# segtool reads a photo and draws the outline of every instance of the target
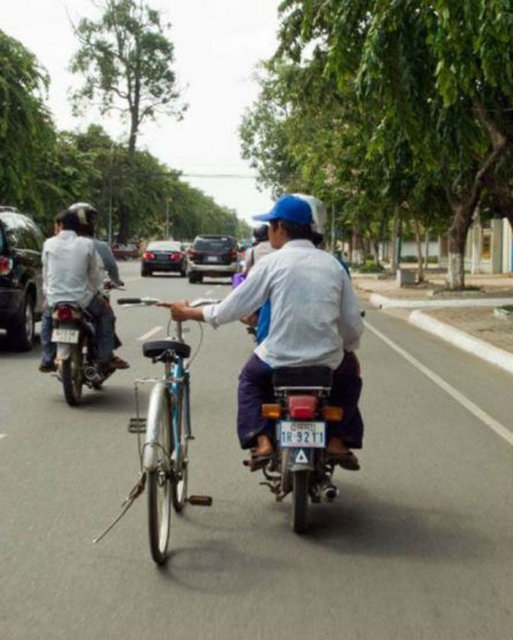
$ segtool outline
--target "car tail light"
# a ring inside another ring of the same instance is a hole
[[[169,259],[172,260],[179,260],[181,258],[181,254],[176,252],[171,254],[170,253]]]
[[[13,260],[4,256],[0,256],[0,276],[4,276],[8,275],[11,271],[13,266]]]
[[[313,395],[295,395],[293,396],[289,396],[288,401],[288,406],[290,417],[294,419],[307,420],[315,419],[317,404],[317,397]]]
[[[69,322],[75,318],[75,311],[72,307],[66,306],[62,306],[57,309],[56,315],[56,319],[61,322]]]
[[[237,250],[235,249],[231,249],[230,252],[230,259],[233,260],[237,259]]]
[[[144,252],[143,254],[143,258],[153,260],[151,259],[155,259],[155,254],[151,252]]]

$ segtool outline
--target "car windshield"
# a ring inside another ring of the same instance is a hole
[[[230,248],[232,243],[227,239],[200,239],[195,242],[194,248],[200,251],[222,251]]]
[[[178,242],[166,242],[156,242],[148,244],[147,250],[152,251],[181,251],[181,244]]]

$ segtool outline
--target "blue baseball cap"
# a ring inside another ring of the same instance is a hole
[[[267,213],[253,216],[254,220],[265,222],[269,222],[275,220],[283,220],[302,225],[311,225],[313,221],[312,213],[310,205],[303,199],[293,195],[284,195],[277,200],[272,210]]]

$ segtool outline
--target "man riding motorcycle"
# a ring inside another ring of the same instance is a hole
[[[39,369],[43,372],[55,370],[55,347],[51,341],[51,312],[55,304],[64,301],[76,302],[93,316],[95,322],[99,369],[105,371],[119,367],[113,362],[114,336],[114,317],[109,304],[98,294],[102,283],[100,268],[100,258],[91,239],[78,236],[80,222],[77,208],[73,206],[62,212],[56,218],[55,235],[45,241],[43,248],[43,289],[46,301],[41,333],[42,360]]]
[[[326,453],[336,459],[343,468],[354,470],[359,468],[358,460],[351,449],[362,447],[363,425],[357,404],[362,389],[356,357],[352,353],[358,346],[363,327],[360,309],[348,276],[334,257],[316,248],[312,242],[312,209],[310,203],[298,196],[286,195],[279,199],[271,211],[253,219],[270,223],[269,239],[276,251],[264,257],[251,269],[246,280],[219,304],[196,308],[189,307],[186,301],[161,304],[170,308],[173,319],[206,321],[215,328],[251,314],[269,299],[271,304],[271,321],[268,335],[257,347],[241,372],[238,393],[238,431],[241,447],[253,449],[254,459],[273,455],[272,423],[261,416],[261,405],[273,401],[272,369],[284,367],[324,365],[334,370],[330,402],[343,408],[345,416],[342,421],[329,424]]]

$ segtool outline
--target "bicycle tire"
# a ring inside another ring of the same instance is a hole
[[[162,565],[166,562],[168,555],[171,522],[172,480],[170,469],[170,459],[172,438],[170,426],[168,393],[166,388],[160,387],[160,392],[152,397],[149,401],[157,403],[154,413],[149,406],[148,415],[152,414],[157,424],[151,425],[147,424],[147,432],[156,434],[156,441],[151,445],[155,450],[156,461],[151,470],[146,470],[146,482],[148,490],[148,520],[150,547],[151,556],[157,564]]]
[[[175,409],[176,421],[176,429],[179,446],[174,446],[172,458],[174,478],[172,489],[172,496],[173,506],[176,512],[181,512],[186,504],[187,498],[187,489],[189,462],[188,459],[188,444],[190,412],[188,388],[185,385],[180,388]]]
[[[69,357],[62,361],[62,368],[61,372],[63,388],[66,401],[71,406],[77,406],[82,396],[82,349],[80,344],[71,344]]]
[[[293,473],[292,492],[292,527],[294,532],[299,533],[304,533],[307,528],[308,493],[309,476],[310,472],[306,470],[304,471],[297,471]]]

